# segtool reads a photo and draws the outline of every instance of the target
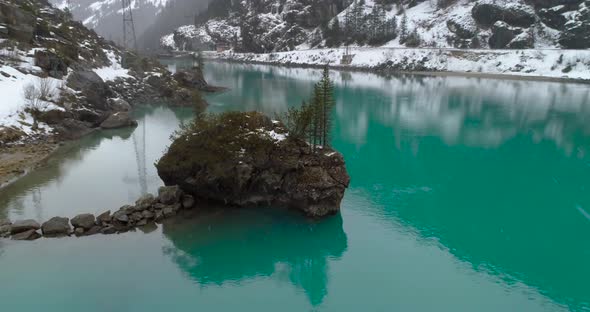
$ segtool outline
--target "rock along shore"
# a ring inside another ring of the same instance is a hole
[[[184,193],[178,186],[163,186],[158,191],[158,197],[148,193],[139,198],[134,205],[125,205],[113,213],[109,210],[97,216],[89,213],[80,214],[72,218],[56,216],[40,224],[35,220],[18,220],[14,222],[7,220],[0,220],[0,237],[16,240],[34,240],[44,237],[88,236],[99,234],[110,234],[123,233],[139,227],[147,226],[154,223],[159,223],[166,219],[176,215],[182,210],[194,209],[195,201],[193,197]]]

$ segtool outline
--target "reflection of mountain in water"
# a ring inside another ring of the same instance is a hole
[[[469,263],[476,270],[483,270],[501,278],[519,280],[532,287],[538,288],[541,293],[562,304],[590,302],[590,293],[585,291],[590,275],[590,224],[576,207],[590,207],[590,195],[587,190],[589,176],[588,155],[580,154],[570,158],[550,140],[537,142],[531,139],[531,131],[519,130],[500,144],[492,148],[457,142],[449,145],[443,137],[426,132],[412,131],[396,123],[390,125],[374,121],[384,116],[367,109],[364,145],[341,134],[347,131],[346,124],[338,124],[334,143],[348,161],[347,167],[352,178],[351,189],[363,194],[372,202],[373,214],[395,226],[401,223],[418,232],[422,238],[433,239],[458,258]],[[574,131],[561,137],[577,148],[587,148],[588,142]],[[581,123],[583,117],[570,115],[574,122]],[[501,128],[501,118],[496,118],[496,126]],[[574,310],[581,310],[581,306],[570,306]],[[509,128],[513,123],[505,121]]]
[[[176,224],[165,224],[163,231],[175,247],[166,250],[182,270],[192,277],[195,281],[203,285],[213,284],[218,285],[228,282],[238,282],[257,277],[267,277],[273,275],[286,280],[306,293],[312,305],[320,305],[328,292],[328,260],[341,257],[347,248],[347,238],[342,227],[342,219],[340,215],[325,219],[320,222],[311,221],[284,211],[271,211],[266,210],[226,210],[200,216],[196,219],[186,221],[178,220]]]
[[[351,82],[352,87],[339,88],[337,92],[337,118],[350,126],[343,129],[345,135],[355,139],[359,145],[366,141],[368,119],[396,129],[398,136],[406,132],[440,137],[449,145],[463,144],[470,146],[495,147],[520,134],[527,134],[533,141],[549,140],[564,150],[569,156],[573,153],[586,153],[588,142],[579,142],[582,136],[590,133],[590,127],[586,121],[590,119],[590,89],[583,85],[537,82],[473,79],[453,77],[401,77],[403,78],[381,79],[381,91],[361,86],[359,88],[356,79]]]

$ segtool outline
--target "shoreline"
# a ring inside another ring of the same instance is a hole
[[[57,151],[62,144],[62,142],[50,143],[45,143],[42,140],[5,147],[3,149],[0,153],[0,189],[7,187],[41,166]]]
[[[407,75],[450,77],[479,78],[499,80],[528,81],[546,82],[567,83],[573,83],[577,84],[590,85],[590,80],[563,77],[537,76],[499,73],[471,72],[447,71],[417,71],[382,69],[372,67],[368,67],[344,65],[328,65],[330,69],[341,71],[370,73],[382,76]],[[207,57],[206,60],[212,62],[244,64],[264,65],[291,68],[298,68],[323,69],[325,65],[299,63],[286,63],[269,61],[249,60],[244,60],[227,58],[211,57]]]

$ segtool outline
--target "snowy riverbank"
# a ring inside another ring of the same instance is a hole
[[[353,55],[350,65],[342,65],[341,60],[345,52],[344,48],[334,49],[317,49],[263,54],[226,52],[220,53],[209,52],[204,54],[208,59],[264,64],[298,66],[321,66],[328,64],[336,68],[359,70],[367,70],[385,72],[432,72],[502,77],[500,76],[515,77],[570,80],[590,82],[590,50],[533,49],[529,50],[490,50],[440,49],[418,48],[414,49],[398,48],[349,48],[349,54]]]

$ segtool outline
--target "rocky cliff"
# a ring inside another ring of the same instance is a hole
[[[241,207],[265,205],[273,205],[298,209],[308,216],[319,217],[336,213],[339,209],[341,200],[350,181],[342,155],[332,149],[322,149],[312,152],[309,145],[304,141],[290,137],[282,124],[259,113],[230,113],[199,118],[179,135],[156,165],[159,175],[166,185],[178,185],[187,193],[201,199],[220,202]]]
[[[239,52],[274,52],[308,48],[333,47],[345,45],[396,47],[430,47],[476,49],[512,49],[549,48],[590,49],[590,0],[443,0],[435,1],[413,0],[316,1],[272,0],[251,1],[245,3],[227,0],[226,5],[218,4],[210,8],[195,25],[181,27],[171,34],[162,38],[161,44],[171,49],[205,49],[215,47],[232,47]]]

